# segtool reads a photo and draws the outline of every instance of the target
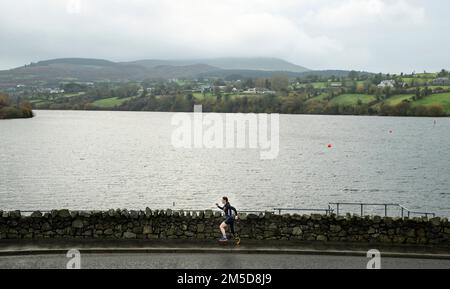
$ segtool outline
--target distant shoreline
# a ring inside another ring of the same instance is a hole
[[[280,113],[275,112],[266,114],[271,114],[276,113],[281,115],[292,116],[331,116],[354,117],[368,117],[391,118],[426,118],[433,119],[437,118],[441,119],[446,118],[450,118],[450,115],[438,116],[413,116],[389,115],[367,114],[358,115],[356,114],[326,114],[292,113]],[[33,109],[33,111],[58,111],[87,112],[123,112],[146,113],[193,113],[193,111],[147,111],[139,110],[101,109],[79,109],[81,110],[73,109],[52,109],[45,108],[41,109]],[[214,113],[223,114],[238,114],[242,112],[219,112],[203,111],[204,114]],[[243,114],[261,114],[258,112],[247,112]]]

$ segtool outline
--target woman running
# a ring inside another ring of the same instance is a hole
[[[228,240],[226,233],[226,230],[229,225],[233,238],[235,235],[233,211],[237,219],[238,218],[237,214],[238,214],[236,209],[235,208],[231,206],[227,197],[223,197],[222,201],[223,207],[219,206],[219,204],[215,204],[219,209],[224,211],[225,215],[225,219],[223,223],[220,226],[220,230],[223,236],[220,240],[222,242],[227,242]]]

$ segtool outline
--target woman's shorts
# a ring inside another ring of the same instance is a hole
[[[225,224],[230,225],[234,224],[234,218],[232,217],[227,217],[225,220]]]

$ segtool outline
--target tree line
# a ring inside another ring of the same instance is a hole
[[[14,102],[8,95],[4,94],[0,94],[0,119],[26,118],[30,118],[33,117],[32,107],[30,103],[25,101],[18,101]]]
[[[201,100],[194,99],[192,95],[185,96],[181,95],[175,96],[166,96],[158,98],[154,97],[143,97],[131,100],[117,107],[116,110],[180,112],[192,112],[194,105],[203,105],[203,112],[230,113],[269,113],[292,114],[315,114],[338,115],[368,115],[391,116],[425,116],[436,117],[448,115],[441,105],[432,105],[428,106],[420,105],[414,105],[409,101],[405,101],[397,105],[388,105],[384,103],[380,104],[379,108],[374,108],[370,104],[344,105],[337,105],[324,101],[308,101],[304,97],[297,95],[286,97],[282,97],[274,95],[263,95],[248,97],[247,96],[234,98],[227,96],[219,98],[209,98]]]

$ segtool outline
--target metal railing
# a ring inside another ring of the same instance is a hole
[[[425,212],[412,211],[401,205],[400,206],[401,212],[401,216],[404,217],[404,214],[406,211],[409,219],[411,216],[412,215],[422,215],[428,218],[428,216],[436,217],[436,215],[435,213]]]
[[[329,205],[329,207],[328,209],[324,209],[298,208],[274,208],[274,211],[278,211],[278,212],[281,216],[282,212],[285,212],[323,212],[327,215],[331,215],[334,211],[334,209],[332,209]]]
[[[425,212],[413,211],[399,204],[393,203],[362,203],[342,202],[338,202],[334,203],[329,203],[329,207],[336,206],[336,215],[339,216],[342,206],[356,206],[360,208],[360,215],[363,216],[365,215],[365,209],[368,207],[380,207],[384,208],[385,217],[389,216],[388,215],[388,211],[390,207],[393,207],[401,210],[401,218],[405,217],[405,213],[407,214],[408,218],[412,215],[421,215],[426,217],[431,216],[435,217],[436,215],[435,213]]]
[[[272,213],[277,213],[280,215],[284,212],[311,212],[324,213],[327,215],[331,215],[335,213],[338,217],[341,213],[343,206],[358,207],[360,211],[360,215],[364,217],[367,207],[380,207],[384,209],[384,213],[385,217],[388,217],[390,208],[397,208],[401,212],[401,216],[403,219],[406,215],[409,218],[414,215],[426,216],[424,217],[428,218],[429,216],[436,217],[435,213],[420,211],[415,211],[411,210],[404,206],[400,204],[392,203],[368,203],[346,202],[332,202],[328,204],[328,208],[275,208],[271,211],[272,210],[239,210],[239,213],[251,214]],[[200,210],[188,210],[178,209],[172,211],[183,212],[200,212],[205,211],[204,209]],[[21,213],[30,214],[37,211],[35,210],[21,210]],[[52,212],[52,210],[36,210],[42,213],[48,213]],[[84,212],[87,210],[73,210],[79,212]]]

